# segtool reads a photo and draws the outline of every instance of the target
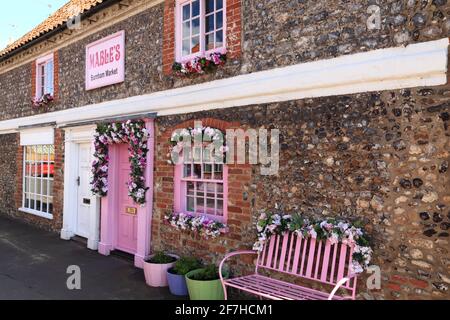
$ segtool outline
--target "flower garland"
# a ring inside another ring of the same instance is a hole
[[[183,128],[185,129],[175,131],[172,135],[170,141],[171,146],[170,151],[168,155],[170,157],[174,152],[178,154],[182,151],[185,146],[186,141],[196,141],[197,137],[201,137],[203,139],[200,141],[211,141],[212,143],[223,140],[223,145],[221,146],[219,151],[224,155],[229,149],[225,144],[225,136],[221,130],[215,128],[207,127],[197,127],[195,128]],[[173,160],[168,160],[169,164],[174,164]]]
[[[361,273],[368,268],[371,260],[373,251],[370,247],[368,239],[364,233],[363,229],[353,226],[349,222],[339,221],[333,219],[329,219],[321,221],[314,221],[304,218],[300,215],[295,215],[267,214],[263,211],[257,223],[258,239],[254,246],[254,250],[258,251],[262,251],[266,240],[275,234],[281,235],[287,232],[292,232],[303,238],[311,237],[320,241],[324,240],[328,240],[333,244],[340,242],[347,244],[355,244],[352,265],[353,272],[357,274]]]
[[[55,100],[54,99],[53,95],[49,94],[44,94],[43,96],[39,98],[35,97],[32,100],[32,104],[34,108],[39,108],[43,107],[47,105],[51,102]]]
[[[95,134],[95,149],[94,160],[92,164],[92,169],[93,177],[91,183],[91,189],[94,194],[103,197],[107,195],[108,191],[108,175],[109,163],[108,146],[117,143],[125,143],[129,144],[129,159],[131,167],[130,178],[127,184],[130,197],[138,204],[144,205],[146,202],[146,192],[149,188],[145,186],[145,181],[144,174],[147,162],[147,158],[148,148],[147,143],[149,134],[145,126],[145,122],[140,120],[132,122],[130,120],[125,123],[114,123],[98,125]]]
[[[218,53],[219,52],[210,54],[208,57],[197,57],[187,62],[183,63],[175,62],[172,68],[176,75],[181,76],[186,76],[194,74],[203,74],[207,72],[211,72],[217,69],[217,67],[222,66],[226,63],[227,58],[226,54]]]
[[[227,232],[228,228],[225,224],[215,221],[210,219],[205,216],[195,216],[191,214],[187,213],[169,213],[164,218],[165,222],[178,230],[195,233],[206,239],[219,237],[222,234]]]

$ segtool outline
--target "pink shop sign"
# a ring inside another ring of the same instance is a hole
[[[121,31],[99,40],[86,46],[86,90],[90,90],[118,83],[124,82],[125,78],[125,31]]]

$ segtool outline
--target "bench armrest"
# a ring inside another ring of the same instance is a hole
[[[234,256],[246,254],[256,254],[254,255],[260,254],[256,251],[250,250],[244,250],[242,251],[237,251],[226,254],[224,258],[220,264],[219,269],[220,280],[221,280],[223,284],[223,280],[224,282],[222,271],[224,263],[230,258]]]
[[[352,274],[347,277],[345,277],[339,281],[331,293],[328,299],[329,300],[333,300],[334,297],[336,293],[342,286],[353,278],[357,276],[357,274]]]

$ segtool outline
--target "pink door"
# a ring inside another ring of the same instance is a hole
[[[128,188],[127,183],[129,179],[130,169],[129,157],[127,144],[116,145],[118,151],[118,155],[117,159],[119,160],[118,167],[119,172],[118,179],[118,207],[118,216],[117,249],[133,254],[137,253],[137,213],[138,207],[128,195]]]

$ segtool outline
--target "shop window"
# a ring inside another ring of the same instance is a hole
[[[45,57],[41,58],[36,61],[36,98],[39,99],[47,94],[54,96],[54,58],[53,54],[52,54]]]
[[[48,218],[52,218],[53,210],[53,194],[54,172],[55,158],[54,145],[31,145],[23,147],[23,207],[22,209],[36,215]]]
[[[176,192],[175,207],[176,211],[196,215],[204,215],[211,219],[222,222],[226,222],[227,215],[228,171],[227,166],[221,163],[219,164],[214,162],[211,157],[206,157],[204,152],[199,152],[203,154],[195,159],[194,158],[176,166],[175,188],[177,188]]]
[[[225,52],[226,26],[225,20],[226,10],[226,0],[178,0],[177,5],[176,23],[177,33],[176,41],[177,43],[177,60],[182,61],[191,59],[197,56],[205,56],[214,52]]]

